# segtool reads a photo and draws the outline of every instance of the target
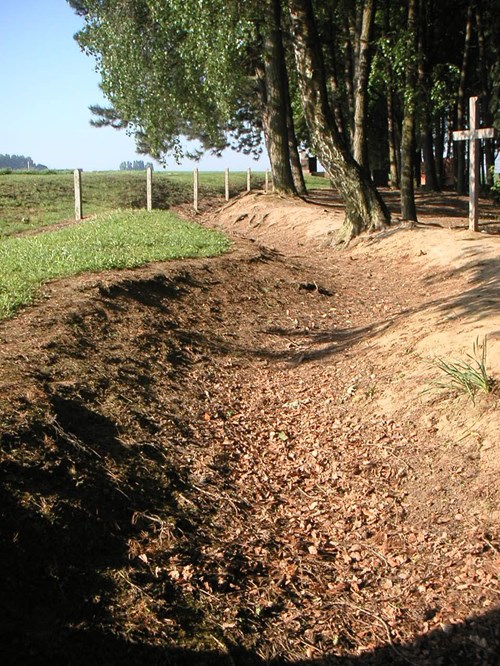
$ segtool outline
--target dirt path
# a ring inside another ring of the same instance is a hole
[[[488,335],[489,372],[498,378],[500,365],[500,238],[427,225],[413,230],[396,228],[339,252],[326,248],[329,233],[342,221],[339,203],[323,200],[319,207],[252,194],[206,216],[206,223],[220,225],[235,236],[235,252],[217,259],[159,264],[140,270],[81,277],[47,286],[44,302],[1,326],[0,398],[2,407],[1,515],[4,622],[0,628],[2,663],[52,663],[199,664],[317,663],[346,664],[498,664],[500,644],[499,394],[477,396],[475,404],[448,391],[425,391],[438,374],[432,356],[466,356],[476,338]],[[447,215],[453,227],[461,217]]]

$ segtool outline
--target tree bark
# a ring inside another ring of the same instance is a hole
[[[472,25],[473,11],[472,2],[469,2],[467,13],[465,40],[458,92],[457,99],[457,129],[464,129],[465,119],[465,92],[470,49],[472,33]],[[466,194],[466,188],[465,146],[463,141],[454,142],[454,153],[456,156],[457,194]]]
[[[388,138],[389,152],[390,174],[390,184],[392,189],[400,189],[400,173],[397,155],[396,136],[394,114],[393,93],[389,82],[388,84],[386,93],[387,99],[387,120]]]
[[[313,146],[321,162],[342,196],[346,210],[344,223],[338,237],[338,242],[347,242],[353,237],[367,230],[383,229],[390,221],[390,215],[379,194],[372,183],[346,149],[338,132],[329,103],[322,57],[311,0],[288,0],[291,17],[295,52],[302,102]]]
[[[400,147],[398,137],[398,124],[395,111],[394,86],[394,75],[392,65],[389,58],[386,58],[384,66],[386,77],[386,95],[387,117],[388,146],[389,152],[390,180],[391,189],[400,189]],[[390,34],[390,5],[389,0],[385,0],[384,7],[384,25],[385,35]]]
[[[292,103],[291,99],[288,74],[285,61],[285,97],[287,124],[288,138],[290,161],[293,180],[297,193],[302,196],[307,194],[307,190],[299,153],[294,121]]]
[[[375,0],[365,0],[363,7],[361,18],[361,27],[358,42],[359,43],[357,60],[355,96],[354,123],[353,154],[355,160],[367,171],[369,170],[368,155],[366,136],[367,92],[371,59],[370,46],[373,30],[375,7]]]
[[[333,110],[338,131],[343,141],[347,145],[348,139],[344,117],[341,106],[342,102],[342,95],[338,80],[338,67],[335,49],[334,25],[331,11],[324,24],[325,46],[325,66],[327,83],[329,91],[330,104]]]
[[[434,143],[432,131],[429,125],[429,121],[426,117],[426,121],[422,129],[421,135],[426,184],[425,182],[425,188],[430,191],[439,192],[441,191],[439,180],[437,175],[436,162],[434,154]]]
[[[347,13],[345,17],[344,36],[344,79],[347,97],[347,115],[348,119],[347,126],[349,138],[349,142],[352,150],[354,139],[354,116],[355,112],[354,89],[355,57],[355,49],[353,48],[352,35],[353,37],[352,29],[349,25],[349,19]]]
[[[422,149],[425,178],[425,189],[436,192],[440,191],[435,162],[432,115],[431,111],[432,107],[429,90],[428,53],[428,43],[427,26],[433,23],[430,14],[430,8],[428,0],[421,0],[420,5],[418,37],[418,49],[420,57],[418,63],[418,86],[420,93],[420,144]]]
[[[480,75],[482,100],[481,107],[482,115],[486,127],[492,127],[494,119],[487,102],[488,96],[488,80],[486,56],[485,39],[482,14],[482,3],[478,2],[475,9],[475,13],[477,32],[479,56],[479,71]],[[486,164],[485,182],[488,187],[492,187],[494,183],[494,175],[495,153],[493,141],[485,141],[483,145]]]
[[[417,218],[414,193],[414,144],[415,90],[417,79],[417,70],[414,58],[409,57],[407,61],[406,71],[404,111],[401,144],[402,163],[401,172],[401,215],[403,221],[417,222]],[[414,55],[416,51],[415,26],[416,10],[416,0],[408,0],[408,11],[407,28],[414,47]]]
[[[289,133],[287,119],[287,105],[288,85],[281,28],[281,9],[280,0],[266,0],[266,18],[263,41],[265,82],[265,104],[266,108],[264,124],[266,139],[271,166],[275,191],[279,194],[288,195],[297,193],[293,177],[290,160],[290,154]]]
[[[445,140],[445,118],[443,113],[441,113],[438,118],[436,130],[435,149],[435,161],[436,173],[438,184],[441,190],[445,186],[444,167],[444,163],[443,159]]]

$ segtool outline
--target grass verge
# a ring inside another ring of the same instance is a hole
[[[0,319],[12,316],[19,307],[33,301],[43,283],[51,279],[71,276],[86,272],[137,267],[152,262],[180,258],[219,255],[230,247],[227,238],[222,234],[182,220],[170,212],[158,211],[151,212],[118,210],[61,230],[37,235],[5,239],[0,242]]]
[[[7,236],[66,220],[74,219],[74,205],[73,174],[69,171],[54,172],[15,172],[8,174],[0,174],[0,236]],[[84,172],[82,176],[83,212],[85,216],[98,214],[118,209],[146,209],[146,172],[116,171],[112,172]],[[153,207],[162,211],[172,206],[192,201],[193,195],[193,171],[177,172],[156,171],[153,176]],[[199,172],[200,198],[224,195],[224,172]],[[246,172],[230,172],[230,193],[232,197],[246,188]],[[252,174],[252,188],[261,188],[264,178],[264,173],[256,172]]]

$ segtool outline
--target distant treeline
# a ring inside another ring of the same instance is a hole
[[[144,170],[148,167],[153,168],[153,164],[150,162],[145,163],[143,160],[136,160],[132,162],[130,161],[124,161],[120,164],[119,169],[121,170],[125,170],[129,171],[134,170]]]
[[[31,157],[27,157],[22,155],[16,155],[0,154],[0,168],[9,168],[15,170],[33,169],[34,170],[46,170],[49,168],[42,164],[36,164]]]

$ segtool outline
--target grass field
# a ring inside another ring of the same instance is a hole
[[[101,214],[90,220],[58,230],[35,235],[7,238],[0,241],[0,319],[11,316],[21,306],[29,303],[35,298],[44,282],[52,279],[74,275],[84,272],[120,268],[133,268],[150,262],[178,258],[219,255],[228,249],[229,241],[222,234],[179,219],[176,215],[167,211],[117,211]]]
[[[55,172],[24,172],[0,173],[0,236],[6,236],[74,218],[73,172],[69,171]],[[146,180],[144,172],[111,171],[82,173],[83,207],[84,216],[125,208],[141,209],[146,207]],[[153,186],[153,207],[163,209],[192,200],[192,172],[159,171],[154,173]],[[200,198],[224,194],[224,172],[199,172]],[[230,196],[246,188],[246,172],[230,173]],[[306,180],[309,187],[329,187],[328,179],[308,176]],[[254,172],[252,176],[252,188],[262,188],[265,176],[263,172]]]
[[[74,218],[74,206],[73,173],[68,171],[46,173],[20,172],[0,175],[0,235],[5,236]],[[91,172],[82,174],[83,210],[84,217],[117,209],[138,209],[146,207],[146,178],[144,172]],[[153,207],[164,210],[171,206],[192,200],[192,182],[193,176],[191,172],[155,172],[153,180]],[[200,173],[200,198],[224,193],[224,174],[219,172]],[[246,186],[246,173],[233,173],[230,179],[231,195],[235,194]],[[260,187],[265,175],[261,173],[254,173],[252,177],[252,187]]]

